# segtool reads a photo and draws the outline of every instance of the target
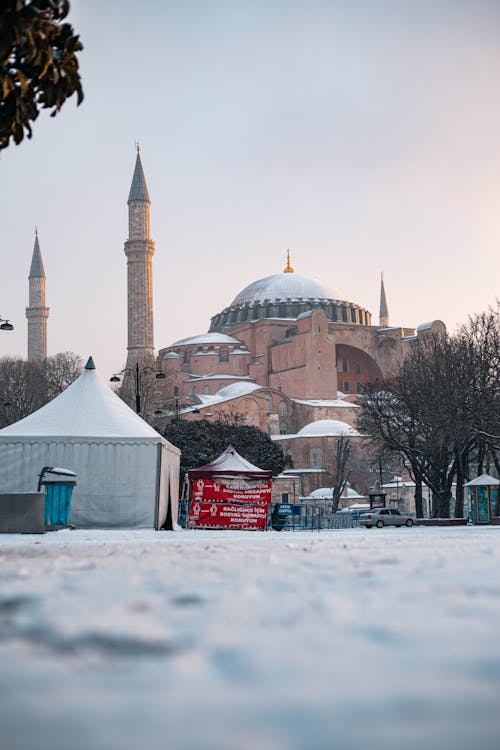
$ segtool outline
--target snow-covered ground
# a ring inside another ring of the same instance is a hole
[[[316,533],[61,531],[39,536],[0,536],[0,746],[6,750],[356,750],[496,750],[500,745],[500,527],[381,529],[348,529]]]

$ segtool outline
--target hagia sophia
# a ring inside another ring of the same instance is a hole
[[[303,492],[309,492],[322,485],[329,470],[327,456],[332,453],[329,443],[344,434],[357,438],[357,397],[366,383],[390,375],[419,337],[444,330],[442,321],[433,321],[414,328],[390,324],[384,282],[381,278],[379,321],[374,325],[370,312],[361,305],[342,298],[320,280],[294,271],[289,250],[283,271],[251,282],[222,310],[212,317],[207,331],[161,346],[155,356],[153,329],[153,258],[155,247],[150,235],[150,199],[138,148],[129,198],[129,235],[125,245],[128,273],[128,341],[127,368],[154,363],[166,375],[162,383],[165,401],[174,402],[183,419],[210,419],[222,415],[243,417],[245,424],[257,426],[276,440],[291,457],[296,474],[302,472]],[[26,310],[29,324],[28,359],[46,356],[46,330],[48,311],[45,305],[43,264],[37,237],[30,276],[30,307]]]

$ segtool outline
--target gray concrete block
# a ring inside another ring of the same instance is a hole
[[[45,493],[34,493],[10,493],[0,494],[0,533],[45,533],[44,515],[45,505]]]

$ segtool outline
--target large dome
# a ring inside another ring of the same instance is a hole
[[[283,272],[259,279],[248,285],[235,297],[231,305],[212,317],[209,333],[227,332],[249,322],[264,319],[297,320],[301,315],[314,309],[323,309],[329,321],[361,325],[371,325],[371,317],[368,311],[351,302],[316,278],[295,273],[290,264],[290,256],[289,251],[287,265]]]
[[[326,300],[343,298],[335,290],[327,288],[325,284],[315,278],[293,273],[279,273],[255,281],[243,289],[234,299],[230,306],[235,306],[250,303],[279,300],[320,299]]]

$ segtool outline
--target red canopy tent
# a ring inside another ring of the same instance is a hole
[[[234,447],[230,446],[217,458],[208,464],[188,471],[189,501],[188,528],[197,528],[265,529],[271,497],[271,489],[272,471],[260,469],[238,454]]]

